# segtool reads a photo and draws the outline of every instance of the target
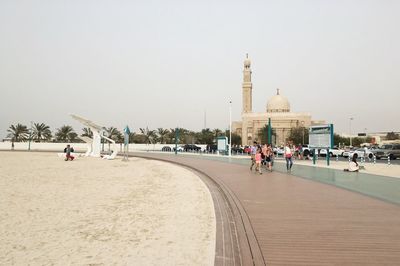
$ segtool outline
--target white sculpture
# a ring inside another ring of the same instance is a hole
[[[85,154],[85,156],[97,157],[101,157],[101,138],[103,138],[111,142],[112,144],[112,149],[113,153],[110,155],[103,156],[103,158],[108,159],[114,159],[118,153],[116,145],[114,140],[108,138],[102,135],[103,129],[104,128],[96,124],[91,121],[78,116],[72,114],[71,116],[76,120],[83,124],[85,126],[89,128],[90,128],[93,133],[93,138],[87,137],[79,137],[83,140],[88,144],[88,148]]]

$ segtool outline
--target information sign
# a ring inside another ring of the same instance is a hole
[[[323,125],[313,126],[309,128],[309,147],[312,148],[333,148],[333,124],[328,124],[330,125]]]

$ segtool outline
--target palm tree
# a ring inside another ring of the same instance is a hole
[[[75,133],[72,127],[68,125],[65,125],[58,129],[55,135],[57,141],[66,142],[71,142],[75,141],[78,135]]]
[[[43,123],[34,123],[32,135],[33,140],[40,142],[43,140],[50,140],[52,136],[52,134],[49,126]]]
[[[82,129],[83,132],[84,133],[80,135],[83,137],[88,137],[93,138],[93,134],[92,130],[88,127],[86,127]]]
[[[157,132],[159,139],[160,143],[164,144],[166,143],[167,135],[169,134],[169,130],[167,129],[159,128],[158,127]]]
[[[18,142],[21,141],[26,141],[28,138],[29,131],[26,126],[18,123],[17,125],[11,125],[7,131],[10,133],[7,136],[12,138],[12,141]]]
[[[190,131],[186,129],[182,128],[178,128],[178,143],[183,144],[187,137]],[[171,143],[175,143],[176,130],[175,128],[171,128],[169,131],[168,138],[170,139]]]
[[[130,132],[129,135],[129,143],[134,143],[135,135],[137,133],[133,132]]]
[[[110,127],[105,129],[106,135],[109,138],[115,141],[119,141],[119,140],[124,137],[122,137],[122,133],[116,128],[114,127]]]
[[[210,131],[210,130],[211,129],[207,128],[198,133],[198,140],[200,143],[207,144],[213,144],[215,140],[215,135],[214,131]]]
[[[213,129],[212,132],[215,138],[217,138],[222,135],[222,131],[220,129],[216,128],[217,129]]]
[[[124,139],[122,134],[117,128],[113,127],[110,127],[105,129],[106,137],[107,137],[115,141],[115,142],[119,142],[122,143]],[[110,143],[108,143],[108,148],[110,151]]]
[[[156,138],[156,134],[154,130],[149,130],[147,126],[144,130],[144,128],[140,128],[141,133],[145,136],[146,143],[148,144],[153,143],[155,138]]]

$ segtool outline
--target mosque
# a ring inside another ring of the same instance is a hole
[[[265,140],[260,140],[259,131],[268,124],[268,119],[271,118],[271,126],[274,132],[274,135],[272,139],[273,144],[278,145],[283,145],[287,140],[292,128],[301,127],[309,128],[310,126],[315,125],[324,124],[326,121],[312,121],[310,113],[295,113],[290,111],[290,104],[287,98],[281,94],[280,89],[277,89],[276,94],[269,99],[266,105],[266,112],[253,112],[252,107],[252,85],[251,76],[252,72],[250,66],[251,66],[251,62],[247,54],[244,63],[242,93],[242,121],[236,121],[232,123],[232,132],[241,136],[242,141],[242,145],[251,145],[255,141],[263,143],[268,142]]]

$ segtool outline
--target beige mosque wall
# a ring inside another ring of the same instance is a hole
[[[276,141],[275,145],[283,145],[288,139],[291,129],[297,127],[309,127],[316,124],[324,124],[326,121],[312,121],[310,113],[296,113],[290,111],[290,104],[287,98],[282,95],[281,94],[278,88],[276,94],[268,100],[265,113],[256,113],[252,112],[252,102],[251,63],[251,62],[247,55],[244,64],[242,91],[243,102],[242,117],[242,121],[236,121],[232,123],[232,131],[242,137],[242,145],[251,145],[255,141],[263,143],[266,143],[266,140],[260,140],[258,136],[258,131],[268,123],[268,119],[271,118],[271,125],[276,134]]]

